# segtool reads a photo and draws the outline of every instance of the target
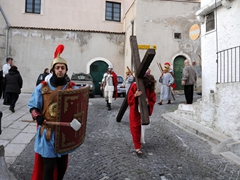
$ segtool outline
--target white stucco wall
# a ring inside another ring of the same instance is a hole
[[[160,71],[157,65],[157,62],[162,64],[167,61],[171,63],[173,68],[173,62],[177,55],[182,55],[190,59],[191,63],[197,61],[199,57],[201,48],[200,47],[200,38],[194,41],[189,38],[189,30],[192,25],[198,22],[195,16],[195,12],[200,8],[200,3],[196,2],[189,2],[163,1],[153,0],[149,1],[141,0],[136,0],[130,10],[126,15],[125,22],[126,39],[125,46],[125,64],[129,66],[130,64],[129,62],[131,58],[131,51],[129,41],[129,37],[132,32],[132,27],[130,21],[134,19],[134,35],[136,35],[138,44],[157,45],[156,54],[153,61],[150,66],[151,72],[155,77],[158,81],[160,75]],[[182,40],[174,40],[174,32],[178,32],[182,33]],[[142,60],[147,50],[139,50],[140,54],[140,60]],[[159,93],[161,84],[157,82],[156,92]]]
[[[240,138],[240,110],[239,112],[240,100],[239,91],[240,87],[240,83],[225,83],[221,84],[217,84],[216,102],[217,106],[216,107],[216,114],[215,121],[213,121],[212,128],[217,130],[232,137],[236,140]]]
[[[103,31],[118,32],[122,32],[123,26],[123,22],[105,21],[105,10],[106,0],[68,0],[70,1],[62,0],[41,0],[41,14],[37,14],[25,13],[25,0],[19,0],[12,2],[4,0],[0,0],[0,4],[6,15],[8,19],[11,26],[30,27],[50,28],[71,29],[86,30]],[[121,20],[122,20],[126,12],[133,1],[134,0],[111,0],[111,2],[116,2],[121,3]]]
[[[17,29],[10,29],[10,46],[9,50],[10,56],[14,58],[14,64],[18,67],[20,72],[23,77],[23,85],[22,92],[32,92],[35,86],[36,80],[38,76],[46,67],[50,68],[50,65],[53,59],[53,55],[58,44],[62,44],[66,47],[60,57],[64,58],[67,61],[69,70],[67,75],[71,76],[73,72],[88,72],[89,64],[88,62],[99,57],[106,62],[110,62],[114,67],[114,69],[117,74],[121,74],[123,70],[124,48],[124,34],[110,34],[100,33],[78,32],[61,31],[39,30]]]
[[[216,84],[217,80],[217,62],[216,64],[217,57],[216,53],[219,51],[225,50],[233,47],[240,46],[240,40],[239,42],[240,33],[239,28],[240,30],[240,1],[236,0],[233,0],[229,9],[223,6],[219,6],[215,12],[215,30],[205,33],[206,25],[204,21],[201,27],[202,36],[201,34],[202,64],[202,93],[201,112],[202,110],[201,119],[201,125],[207,126],[227,135],[231,136],[235,139],[240,139],[240,134],[238,129],[240,125],[239,123],[240,115],[238,111],[238,107],[240,106],[240,99],[238,94],[240,86],[240,82],[224,83]],[[210,0],[202,0],[201,5],[202,8],[206,7],[209,3],[214,3]],[[236,60],[239,61],[239,56],[238,54]],[[213,93],[209,92],[213,89]]]
[[[217,90],[215,85],[217,80],[217,66],[216,62],[217,58],[216,52],[227,49],[232,47],[239,46],[239,38],[235,37],[240,37],[240,33],[239,29],[240,25],[240,2],[236,0],[232,2],[232,8],[228,9],[223,7],[222,6],[218,8],[217,13],[215,13],[217,21],[216,22],[216,29],[210,32],[205,32],[206,26],[204,22],[201,27],[202,36],[201,37],[202,60],[202,68],[204,71],[202,80],[202,84],[203,98],[208,98],[208,94],[210,93],[210,90]],[[208,3],[212,0],[202,0],[202,7]]]

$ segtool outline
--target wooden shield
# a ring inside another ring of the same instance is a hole
[[[62,153],[70,151],[75,149],[81,145],[84,141],[85,137],[88,107],[88,106],[90,87],[88,86],[82,88],[74,90],[69,90],[59,91],[58,95],[57,106],[57,122],[72,122],[73,119],[77,119],[81,124],[80,130],[76,131],[71,127],[61,126],[56,126],[55,135],[55,153]]]

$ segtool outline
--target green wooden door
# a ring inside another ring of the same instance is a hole
[[[95,87],[95,93],[96,95],[100,95],[100,86],[103,76],[103,74],[107,71],[108,67],[108,64],[103,61],[95,61],[95,62],[91,64],[90,69],[90,73],[93,79],[93,80]]]
[[[176,90],[182,90],[184,89],[182,85],[181,86],[182,73],[184,66],[184,62],[186,58],[183,56],[179,56],[175,58],[174,61],[174,66],[173,64],[174,72],[174,79],[177,86]]]

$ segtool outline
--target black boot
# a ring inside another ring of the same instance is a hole
[[[109,104],[107,99],[106,102],[106,107],[109,107]]]
[[[108,110],[111,110],[111,103],[109,103]]]

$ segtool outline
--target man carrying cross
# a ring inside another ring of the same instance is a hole
[[[136,83],[133,83],[130,88],[128,94],[128,104],[130,108],[129,121],[130,119],[130,130],[132,135],[132,139],[134,144],[135,150],[138,155],[142,154],[141,147],[141,122],[141,118],[138,105],[139,105],[138,101],[138,97],[142,95],[141,91],[137,89],[137,87]],[[156,81],[152,75],[148,74],[143,77],[143,82],[146,94],[146,98],[145,101],[146,101],[149,113],[149,117],[152,114],[154,105],[156,101],[155,85]]]

